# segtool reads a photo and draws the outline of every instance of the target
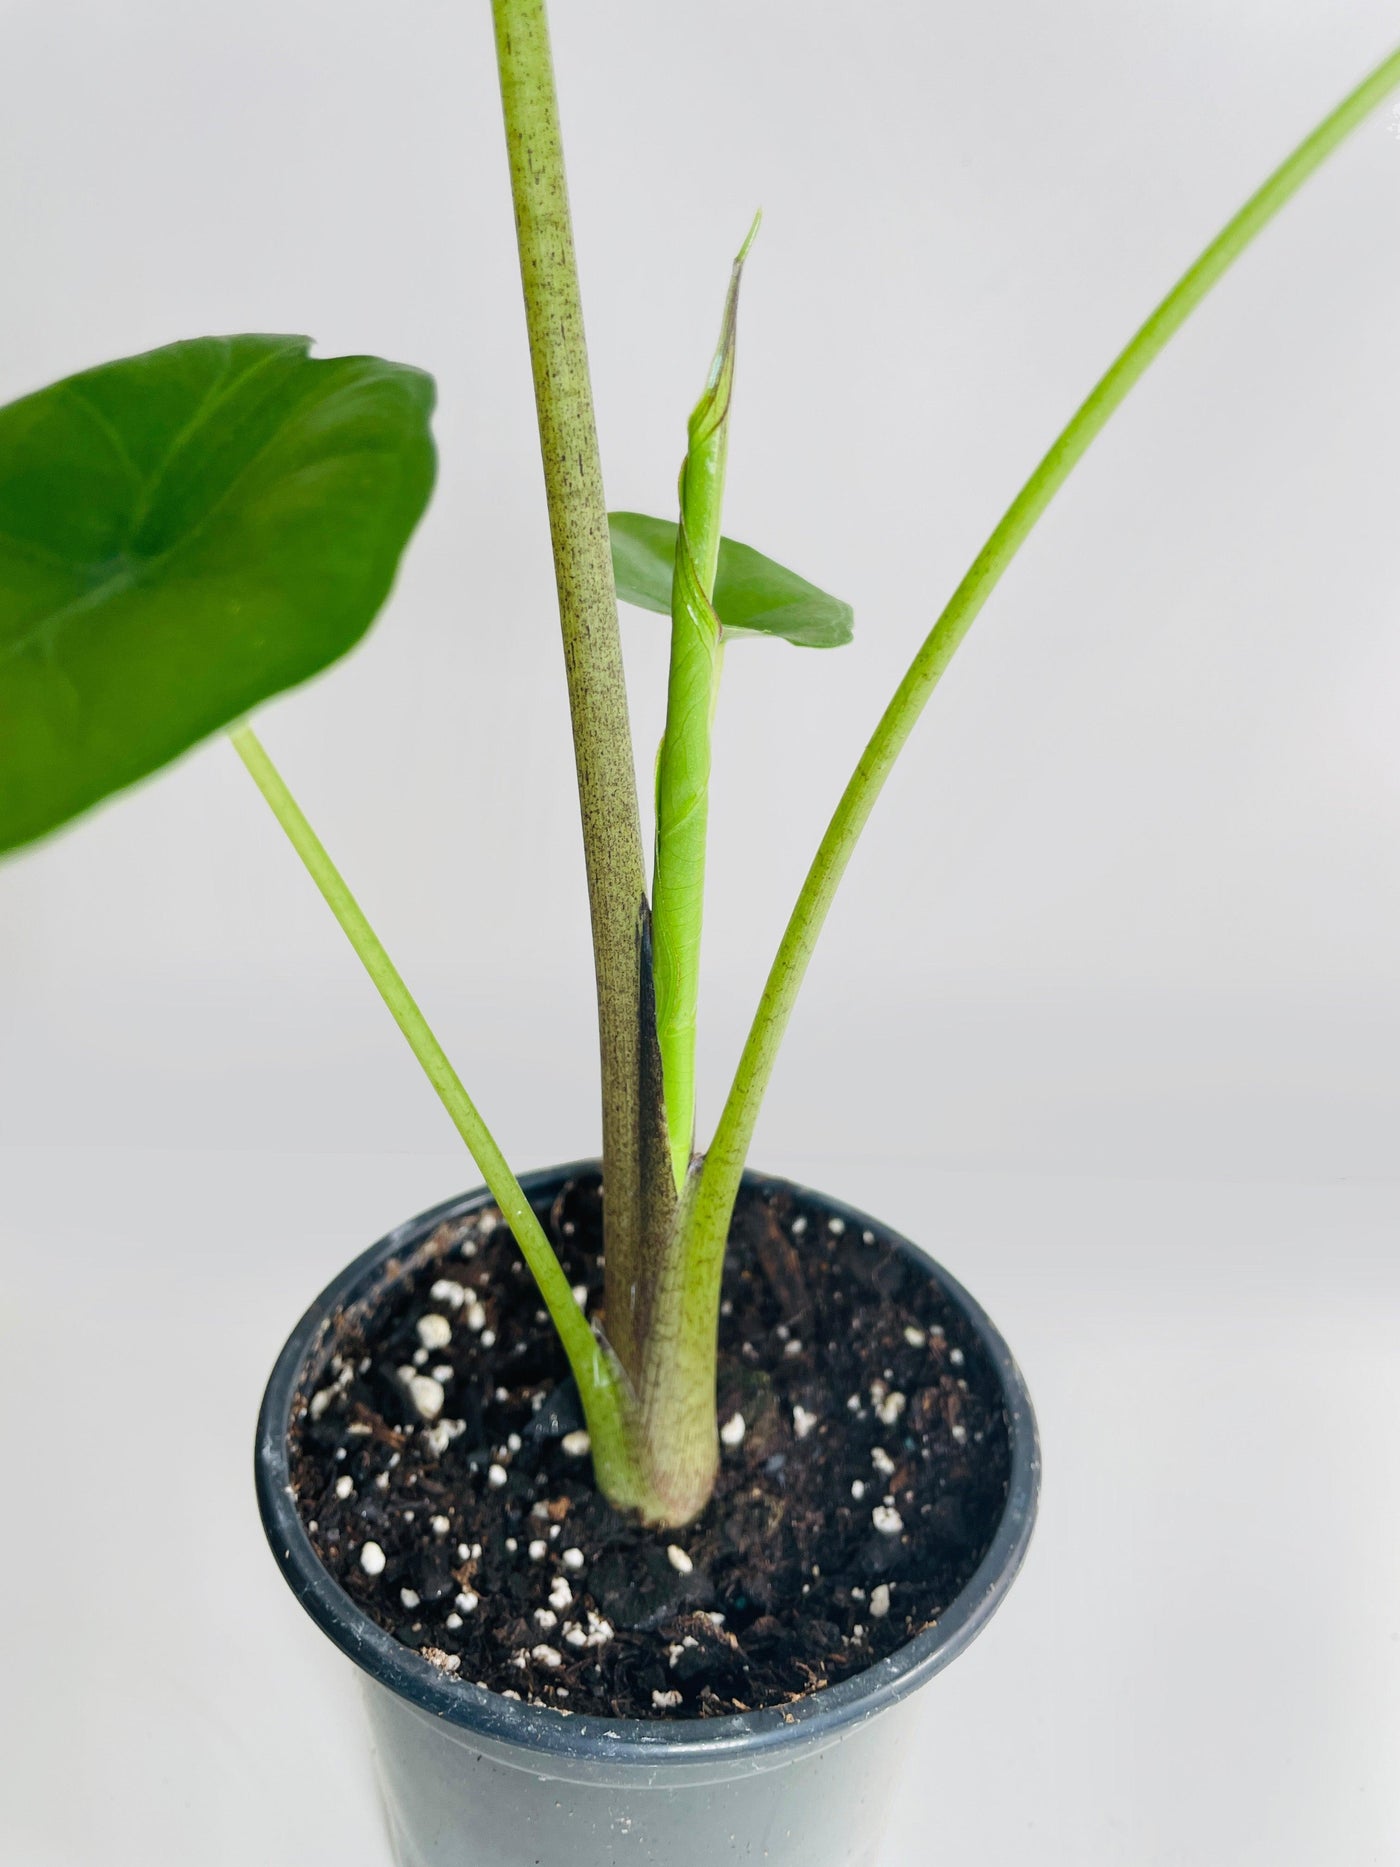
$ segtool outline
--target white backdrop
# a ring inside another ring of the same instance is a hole
[[[1025,1359],[1062,1475],[1031,1570],[980,1675],[987,1713],[1009,1693],[1039,1709],[1021,1736],[1038,1839],[948,1819],[993,1862],[1380,1862],[1400,1846],[1380,1762],[1400,1738],[1393,1577],[1352,1575],[1354,1619],[1287,1732],[1273,1726],[1297,1654],[1267,1632],[1188,1657],[1149,1582],[1180,1518],[1156,1478],[1182,1442],[1197,1614],[1215,1599],[1224,1537],[1247,1595],[1282,1539],[1292,1552],[1275,1608],[1296,1630],[1348,1551],[1394,1548],[1394,1505],[1363,1506],[1392,1452],[1371,1431],[1396,1398],[1400,945],[1400,119],[1383,108],[1266,235],[1116,417],[978,622],[878,809],[810,976],[755,1154],[927,1232],[990,1303]],[[557,0],[555,33],[605,470],[612,503],[666,513],[734,249],[758,203],[766,219],[745,283],[727,527],[855,603],[857,644],[835,656],[742,642],[729,655],[717,733],[702,1052],[702,1127],[712,1118],[800,874],[870,726],[940,604],[1043,446],[1138,320],[1273,163],[1400,34],[1385,0],[1183,0],[1167,9],[1101,3]],[[440,382],[441,483],[387,614],[347,665],[266,711],[259,727],[520,1167],[591,1151],[597,1136],[589,961],[563,687],[486,7],[363,0],[0,0],[0,398],[100,360],[203,331],[287,330],[424,365]],[[197,1310],[195,1370],[218,1428],[204,1517],[227,1541],[168,1526],[181,1571],[220,1577],[198,1615],[227,1672],[218,1728],[274,1783],[277,1733],[251,1708],[291,1664],[332,1704],[338,1672],[312,1652],[249,1530],[243,1466],[259,1378],[298,1305],[368,1237],[474,1178],[392,1028],[231,752],[219,743],[0,872],[0,1231],[11,1404],[30,1421],[74,1261],[160,1363],[168,1319]],[[99,1857],[100,1800],[60,1797],[64,1737],[22,1712],[28,1790],[11,1803],[16,1867],[70,1867]],[[252,1859],[236,1794],[215,1796],[227,1856],[208,1839],[209,1784],[175,1800],[152,1757],[119,1770],[134,1859]],[[1171,1783],[1214,1746],[1191,1721],[1214,1707],[1223,1731],[1259,1724],[1258,1773],[1220,1778],[1220,1846],[1200,1852]],[[1246,1505],[1208,1371],[1186,1384],[1163,1317],[1197,1315],[1197,1288],[1214,1299],[1191,1354],[1231,1362],[1238,1444],[1277,1464]],[[648,770],[663,703],[664,624],[623,612],[640,765]],[[1126,1706],[1145,1708],[1160,1666],[1177,1705],[1114,1803],[1094,1773]],[[37,1546],[22,1569],[50,1613],[12,1664],[40,1699],[74,1594]],[[108,1388],[49,1395],[65,1432],[112,1397],[135,1418],[151,1396],[95,1326],[81,1339]],[[74,1666],[106,1656],[117,1718],[140,1638],[109,1613],[85,1627]],[[1116,1533],[1095,1487],[1105,1471],[1140,1494],[1122,1563],[1085,1561]],[[1101,1629],[1077,1723],[1041,1715],[1083,1655],[1084,1619]],[[1305,1373],[1319,1302],[1351,1356],[1345,1378]],[[1276,1395],[1291,1394],[1318,1443],[1263,1427]],[[1277,1785],[1278,1756],[1322,1752],[1345,1760]],[[1300,1475],[1341,1459],[1347,1478],[1300,1506]],[[349,1858],[335,1830],[297,1841],[302,1864]],[[1324,1300],[1314,1286],[1316,1253],[1344,1272]]]

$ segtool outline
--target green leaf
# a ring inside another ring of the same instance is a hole
[[[434,480],[433,381],[417,370],[367,357],[312,360],[304,337],[247,335],[193,340],[97,367],[0,408],[0,850],[26,843],[157,768],[269,697],[323,669],[361,639],[388,594],[403,549],[426,505]]]
[[[724,537],[721,541],[713,603],[725,633],[773,635],[799,646],[822,648],[842,646],[852,639],[853,609],[750,547]],[[619,599],[670,616],[677,523],[630,512],[609,514],[614,571]]]

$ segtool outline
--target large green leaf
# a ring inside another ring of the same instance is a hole
[[[194,340],[97,367],[0,409],[0,850],[28,842],[168,761],[272,695],[305,679],[343,654],[364,634],[390,589],[400,555],[429,498],[436,464],[429,424],[433,381],[417,370],[367,357],[313,360],[303,337],[249,335]]]
[[[826,648],[844,645],[852,639],[853,609],[750,547],[724,537],[720,546],[713,606],[726,633],[773,635],[799,646]],[[630,512],[609,514],[613,562],[618,595],[622,600],[661,613],[670,615],[677,523]]]

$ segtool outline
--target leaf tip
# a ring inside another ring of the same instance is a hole
[[[746,260],[759,231],[763,217],[763,210],[760,206],[755,213],[747,234],[736,257],[734,264],[736,269],[742,267]]]

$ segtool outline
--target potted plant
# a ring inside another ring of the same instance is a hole
[[[543,0],[494,0],[496,39],[560,605],[588,872],[603,1078],[603,1161],[515,1176],[351,893],[245,720],[248,710],[348,651],[375,617],[432,487],[431,384],[418,371],[368,358],[312,359],[303,338],[201,339],[83,373],[0,411],[0,848],[27,844],[223,727],[388,1005],[482,1172],[486,1188],[405,1224],[346,1269],[308,1311],[276,1363],[258,1427],[258,1494],[272,1549],[306,1607],[362,1669],[396,1853],[403,1863],[739,1859],[871,1861],[905,1702],[976,1634],[1014,1579],[1034,1521],[1039,1462],[1031,1406],[1009,1352],[974,1300],[916,1248],[838,1201],[745,1171],[755,1119],[815,938],[882,783],[948,661],[1036,520],[1119,402],[1212,285],[1312,171],[1400,78],[1400,52],[1365,79],[1252,196],[1130,340],[1030,476],[920,647],[847,786],[789,920],[713,1139],[695,1152],[694,1063],[711,726],[728,636],[749,632],[833,648],[851,633],[847,607],[720,531],[744,243],[733,270],[714,361],[689,425],[674,517],[608,514],[603,500]],[[617,594],[670,615],[671,651],[653,869],[647,878],[616,617]]]

